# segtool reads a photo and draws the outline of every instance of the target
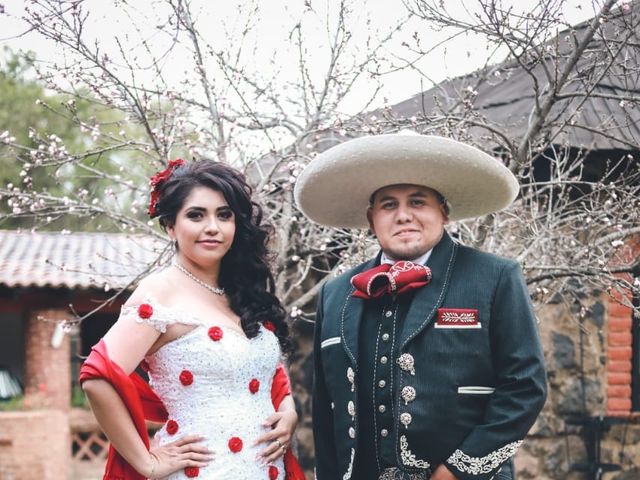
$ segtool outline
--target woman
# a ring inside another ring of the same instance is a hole
[[[225,164],[209,161],[184,162],[176,159],[167,169],[153,176],[149,215],[157,218],[175,244],[177,253],[173,265],[142,280],[123,308],[119,319],[95,348],[82,370],[81,380],[95,416],[117,452],[108,461],[106,478],[123,478],[285,479],[285,471],[282,459],[297,423],[297,414],[279,360],[290,348],[284,310],[273,293],[273,279],[267,264],[268,228],[261,224],[262,211],[251,199],[251,190],[240,173]],[[148,417],[166,419],[149,450],[142,410]],[[131,374],[141,362],[147,368],[153,392]]]

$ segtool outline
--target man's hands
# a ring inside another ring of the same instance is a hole
[[[457,477],[451,473],[451,471],[445,466],[441,464],[435,470],[431,477],[430,476],[431,480],[457,480]]]

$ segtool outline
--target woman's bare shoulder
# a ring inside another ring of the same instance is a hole
[[[165,303],[170,302],[174,293],[173,282],[173,273],[170,268],[168,268],[152,273],[141,280],[136,288],[123,306],[136,306],[151,299]]]

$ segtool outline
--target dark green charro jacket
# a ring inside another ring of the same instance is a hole
[[[390,434],[395,445],[396,466],[407,472],[430,471],[444,462],[459,479],[490,480],[513,455],[537,417],[546,399],[546,376],[534,313],[522,274],[516,262],[457,244],[446,233],[434,249],[427,263],[433,274],[432,282],[415,293],[399,333],[397,353],[393,359],[393,379],[397,383],[393,409],[395,425]],[[359,388],[371,388],[360,385],[358,343],[365,300],[352,297],[351,276],[377,265],[378,259],[373,259],[329,282],[322,289],[318,304],[314,345],[313,423],[316,457],[316,476],[318,480],[345,480],[358,477],[353,471],[358,445],[358,421],[368,421],[373,412],[355,412]],[[440,320],[442,312],[461,311],[475,311],[476,328],[448,328]],[[413,362],[412,368],[398,360],[402,354]],[[400,422],[403,412],[412,418],[408,426]]]

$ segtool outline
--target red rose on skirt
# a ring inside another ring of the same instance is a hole
[[[223,336],[223,332],[221,328],[216,326],[213,327],[212,327],[208,330],[208,334],[211,340],[216,341],[217,341],[221,340]]]
[[[173,420],[169,420],[166,424],[166,430],[169,435],[174,435],[179,430],[179,426],[177,422]]]
[[[141,304],[138,308],[138,316],[142,319],[147,319],[151,317],[153,313],[153,308],[151,305],[144,303],[146,304]]]
[[[193,374],[188,370],[184,370],[180,373],[179,377],[180,381],[184,386],[188,386],[192,384],[193,382]]]
[[[242,440],[238,437],[231,437],[228,442],[228,446],[231,452],[236,453],[240,452],[243,448],[243,444]]]
[[[269,479],[271,480],[275,480],[278,478],[279,472],[278,468],[274,466],[270,466],[269,469]]]
[[[189,478],[194,478],[199,476],[199,468],[197,467],[186,467],[184,470],[185,475]]]

